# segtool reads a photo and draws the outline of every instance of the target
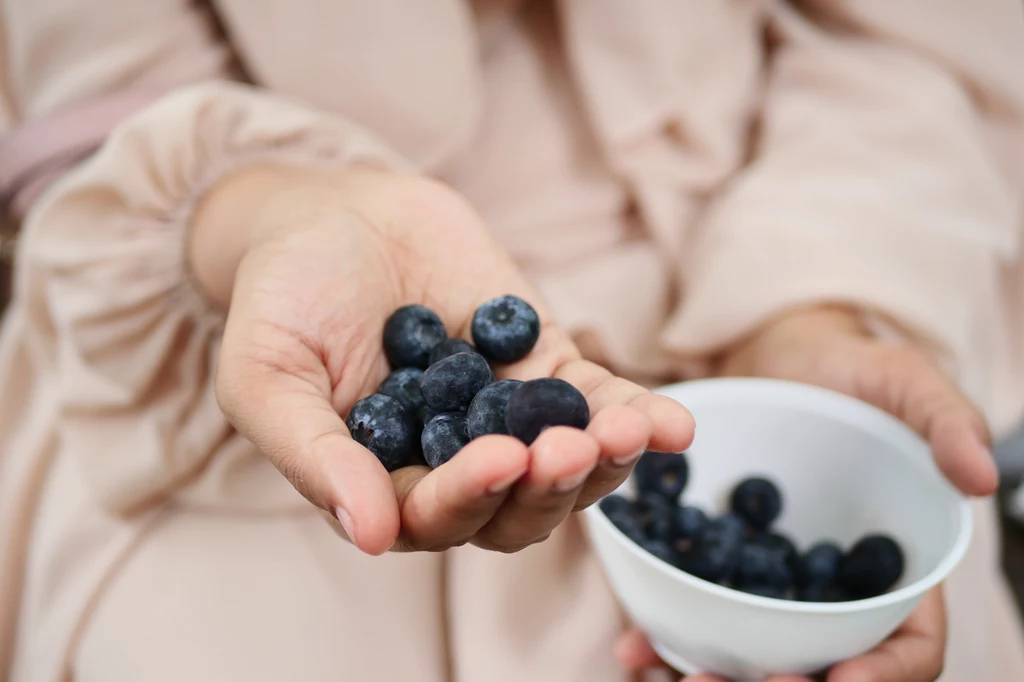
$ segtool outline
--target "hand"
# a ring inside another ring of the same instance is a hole
[[[216,380],[219,401],[231,423],[257,446],[310,502],[333,515],[346,537],[368,554],[389,550],[440,550],[468,542],[499,551],[514,551],[543,539],[574,510],[582,509],[619,485],[644,448],[681,452],[692,440],[693,421],[686,409],[583,360],[567,334],[557,327],[535,293],[466,202],[439,183],[369,170],[332,177],[277,168],[249,170],[214,189],[196,217],[190,253],[197,279],[214,299],[230,305]],[[413,466],[388,474],[372,454],[351,439],[342,418],[357,400],[372,393],[389,371],[380,339],[386,318],[400,306],[418,302],[438,312],[452,336],[466,336],[471,316],[480,302],[510,292],[532,303],[543,321],[540,339],[530,357],[501,371],[503,378],[561,377],[586,394],[593,418],[588,429],[549,428],[529,447],[508,436],[489,436],[472,442],[450,462],[435,471]]]
[[[982,416],[927,356],[917,348],[882,342],[867,333],[856,314],[840,308],[819,308],[793,312],[774,320],[724,356],[720,369],[724,375],[771,377],[814,384],[849,394],[885,410],[908,424],[929,442],[939,467],[960,490],[969,495],[990,495],[998,485],[997,472],[989,450],[990,437]],[[941,592],[938,588],[926,596],[916,611],[891,637],[866,655],[837,665],[828,673],[827,682],[932,682],[941,671],[945,645],[945,614]],[[641,633],[634,630],[625,634],[616,649],[622,663],[631,668],[654,666],[658,661]],[[775,677],[771,682],[810,682],[806,677]],[[715,677],[698,676],[687,679],[711,682]]]
[[[941,588],[936,588],[925,595],[920,605],[902,625],[885,641],[863,656],[833,666],[824,679],[828,682],[934,682],[942,672],[946,637],[946,624],[943,598]],[[619,661],[627,670],[636,671],[664,666],[640,630],[632,629],[622,635],[617,643],[615,652]],[[811,677],[780,675],[769,678],[766,682],[815,682]],[[718,676],[707,674],[685,677],[686,682],[728,682]]]

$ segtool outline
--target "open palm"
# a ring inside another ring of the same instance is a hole
[[[242,261],[235,282],[217,376],[218,397],[226,414],[240,432],[254,442],[305,497],[337,518],[346,535],[365,552],[378,553],[388,549],[439,550],[467,542],[511,552],[543,539],[574,510],[585,507],[621,483],[644,448],[681,452],[692,440],[693,422],[686,409],[582,359],[569,337],[555,323],[541,301],[469,206],[445,187],[420,179],[370,173],[351,177],[332,204],[305,205],[295,196],[290,206],[265,220],[270,227]],[[408,467],[388,474],[371,453],[351,439],[342,419],[357,400],[373,392],[389,370],[380,339],[386,318],[398,307],[417,302],[439,313],[451,336],[467,337],[472,313],[486,299],[510,293],[529,301],[540,314],[542,329],[537,346],[527,358],[498,372],[502,378],[560,377],[586,394],[593,417],[588,429],[549,428],[529,447],[510,437],[494,435],[476,439],[442,468]]]

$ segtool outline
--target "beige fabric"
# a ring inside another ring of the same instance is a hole
[[[125,88],[165,91],[168,96],[116,128],[103,150],[46,192],[27,220],[15,300],[0,341],[0,666],[15,680],[304,679],[620,680],[610,647],[620,622],[617,609],[573,521],[542,545],[511,557],[473,550],[368,560],[333,539],[281,477],[226,426],[210,386],[220,321],[191,286],[181,258],[190,208],[210,183],[238,166],[261,159],[339,167],[362,161],[439,175],[467,195],[538,285],[561,320],[616,370],[653,382],[705,371],[707,357],[785,306],[828,299],[855,303],[932,345],[1001,428],[1022,410],[1024,282],[1016,265],[1024,167],[1024,43],[1024,17],[1016,0],[810,3],[804,15],[781,3],[581,0],[468,3],[458,0],[220,0],[216,3],[230,46],[188,0],[3,0],[9,84],[15,110],[32,117]],[[949,584],[953,631],[947,681],[1024,679],[1021,634],[997,570],[991,508],[980,503],[979,534],[970,558]],[[234,54],[252,83],[235,84]]]

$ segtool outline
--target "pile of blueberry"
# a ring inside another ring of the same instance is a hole
[[[470,326],[474,344],[459,338],[449,338],[440,317],[421,304],[399,307],[388,319],[383,330],[383,348],[393,370],[375,392],[354,405],[346,421],[353,438],[374,453],[388,471],[425,462],[431,469],[443,465],[471,440],[489,434],[508,434],[529,445],[547,427],[562,425],[585,429],[591,416],[585,397],[569,383],[555,378],[495,381],[492,366],[517,362],[531,353],[541,333],[538,313],[525,301],[513,296],[502,296],[483,303],[475,312]]]
[[[816,602],[840,602],[869,598],[886,593],[900,580],[904,569],[903,551],[893,539],[884,535],[866,535],[845,552],[834,542],[819,542],[800,554],[793,541],[771,527],[782,511],[783,500],[777,485],[762,477],[751,477],[739,483],[730,495],[730,511],[713,519],[695,506],[683,506],[678,502],[690,476],[686,455],[648,452],[641,457],[634,471],[637,494],[635,501],[615,494],[603,498],[599,505],[612,523],[624,534],[654,556],[690,574],[721,585],[765,597]]]

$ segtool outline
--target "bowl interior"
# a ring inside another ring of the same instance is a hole
[[[691,473],[682,503],[700,506],[712,515],[727,511],[730,491],[741,479],[757,474],[775,480],[784,495],[784,511],[774,527],[792,537],[802,551],[818,540],[832,540],[847,548],[866,533],[884,532],[894,537],[903,547],[908,563],[899,587],[936,575],[936,583],[961,557],[969,534],[969,512],[966,501],[947,483],[933,461],[927,445],[895,419],[861,402],[821,389],[782,382],[746,379],[722,379],[671,385],[657,391],[681,401],[694,414],[697,426],[695,441],[688,451]]]

